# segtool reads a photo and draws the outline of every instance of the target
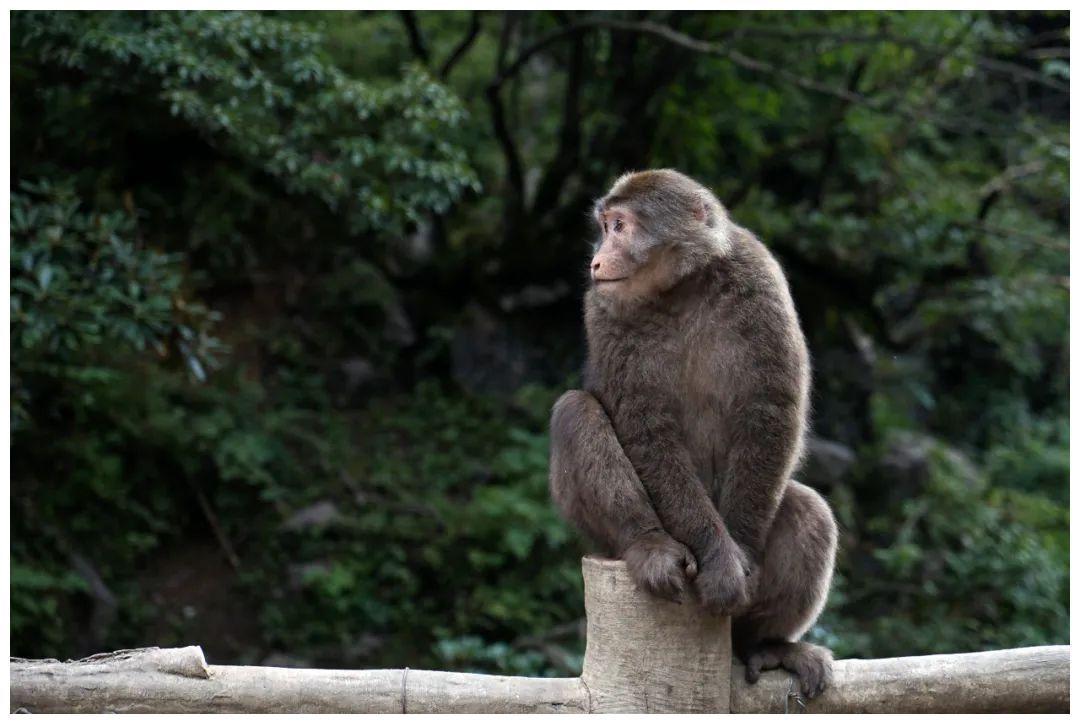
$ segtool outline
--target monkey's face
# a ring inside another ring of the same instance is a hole
[[[619,307],[624,303],[657,299],[711,257],[725,252],[729,245],[728,234],[731,226],[721,205],[709,191],[695,181],[675,171],[663,169],[627,174],[620,178],[603,199],[597,202],[594,213],[600,236],[589,268],[596,296]]]
[[[601,289],[627,281],[633,276],[640,264],[633,251],[635,233],[638,229],[637,219],[630,209],[620,206],[598,208],[596,216],[601,233],[601,237],[591,262],[591,275],[594,285]]]
[[[662,282],[660,278],[662,252],[661,247],[642,226],[639,216],[627,205],[609,205],[601,203],[596,208],[596,219],[600,234],[590,266],[591,280],[596,291],[605,297],[622,298],[640,297],[655,292],[655,287]]]

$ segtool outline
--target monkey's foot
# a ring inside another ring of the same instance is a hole
[[[662,530],[653,530],[642,535],[627,547],[622,556],[626,563],[631,576],[638,586],[652,594],[681,604],[688,583],[697,575],[697,562],[690,550]]]
[[[758,644],[752,648],[744,658],[746,680],[752,684],[757,682],[763,670],[782,668],[798,676],[802,695],[810,699],[816,697],[832,684],[832,654],[827,648],[803,642],[766,641]]]

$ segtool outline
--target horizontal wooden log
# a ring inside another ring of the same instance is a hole
[[[144,649],[97,656],[75,662],[11,660],[11,709],[42,713],[132,712],[137,713],[583,713],[596,710],[588,689],[579,678],[530,678],[399,669],[355,671],[207,665],[199,647],[175,649]],[[775,713],[802,711],[810,713],[1043,713],[1069,712],[1070,646],[1049,646],[1009,650],[872,660],[836,661],[834,686],[817,699],[805,703],[793,695],[792,677],[783,672],[768,672],[754,685],[745,682],[741,665],[732,669],[730,710],[734,713]]]
[[[710,712],[765,713],[791,711],[843,713],[1024,713],[1069,711],[1069,646],[1049,646],[989,652],[836,662],[834,685],[815,701],[798,701],[790,674],[767,671],[755,685],[746,684],[742,666],[732,667],[727,619],[707,616],[695,606],[670,604],[636,590],[621,561],[586,558],[583,563],[589,636],[582,678],[530,678],[402,669],[353,671],[207,665],[200,647],[121,651],[72,662],[12,660],[10,667],[10,707],[37,713],[139,712],[144,713],[461,713]]]
[[[863,660],[854,659],[835,662],[833,686],[816,699],[800,703],[789,693],[794,691],[791,676],[784,672],[767,672],[753,685],[746,683],[742,666],[733,667],[731,711],[737,713],[777,713],[796,711],[813,713],[1069,713],[1070,646],[1061,645],[970,653]]]
[[[199,646],[176,649],[141,649],[97,656],[74,662],[11,660],[10,710],[23,709],[35,713],[564,713],[588,712],[588,693],[579,678],[539,678],[499,676],[418,670],[327,670],[207,665]]]

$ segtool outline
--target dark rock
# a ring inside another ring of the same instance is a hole
[[[339,368],[344,376],[344,383],[345,393],[350,395],[373,380],[376,376],[374,365],[367,359],[360,357],[355,357],[342,361]]]
[[[384,338],[389,342],[400,347],[408,347],[416,343],[416,332],[403,307],[400,303],[395,302],[387,305],[385,312],[386,316],[383,331]]]
[[[512,315],[473,303],[469,304],[454,325],[449,347],[452,374],[455,382],[472,393],[509,396],[526,384],[552,385],[564,383],[568,375],[579,369],[583,344],[579,309],[567,292],[566,297],[551,305],[529,308],[523,300],[515,296],[513,304],[522,304]],[[528,303],[537,301],[539,294],[529,294]]]
[[[820,490],[828,490],[846,481],[856,461],[856,455],[852,449],[837,442],[812,436],[806,442],[806,456],[797,477],[803,483]]]
[[[890,500],[897,501],[918,495],[925,489],[933,472],[939,472],[971,489],[979,489],[983,484],[983,478],[977,466],[964,453],[932,436],[920,432],[904,431],[892,433],[887,441],[885,451],[876,465],[872,478],[874,486],[880,486]]]
[[[324,500],[305,507],[292,514],[283,524],[284,529],[294,531],[326,526],[337,522],[343,518],[335,502]]]
[[[511,333],[509,327],[496,316],[477,305],[473,304],[467,308],[461,323],[455,331],[451,344],[452,371],[455,381],[470,391],[487,393],[510,394],[528,379],[530,353],[523,341]]]
[[[328,562],[322,561],[311,561],[302,563],[290,564],[288,567],[288,585],[291,590],[299,590],[306,587],[313,574],[323,574],[327,573],[331,570],[331,566]]]

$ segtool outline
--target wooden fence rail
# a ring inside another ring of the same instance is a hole
[[[834,685],[819,698],[805,703],[792,696],[792,680],[785,672],[768,672],[754,685],[746,684],[740,666],[732,666],[728,620],[707,616],[697,608],[660,601],[636,591],[621,562],[586,557],[584,564],[588,644],[581,678],[528,678],[403,669],[355,671],[207,665],[200,647],[121,651],[72,662],[12,659],[10,667],[10,708],[37,713],[141,712],[146,713],[519,713],[666,712],[759,713],[793,711],[852,713],[1069,712],[1069,646],[1047,646],[989,652],[836,662]]]

